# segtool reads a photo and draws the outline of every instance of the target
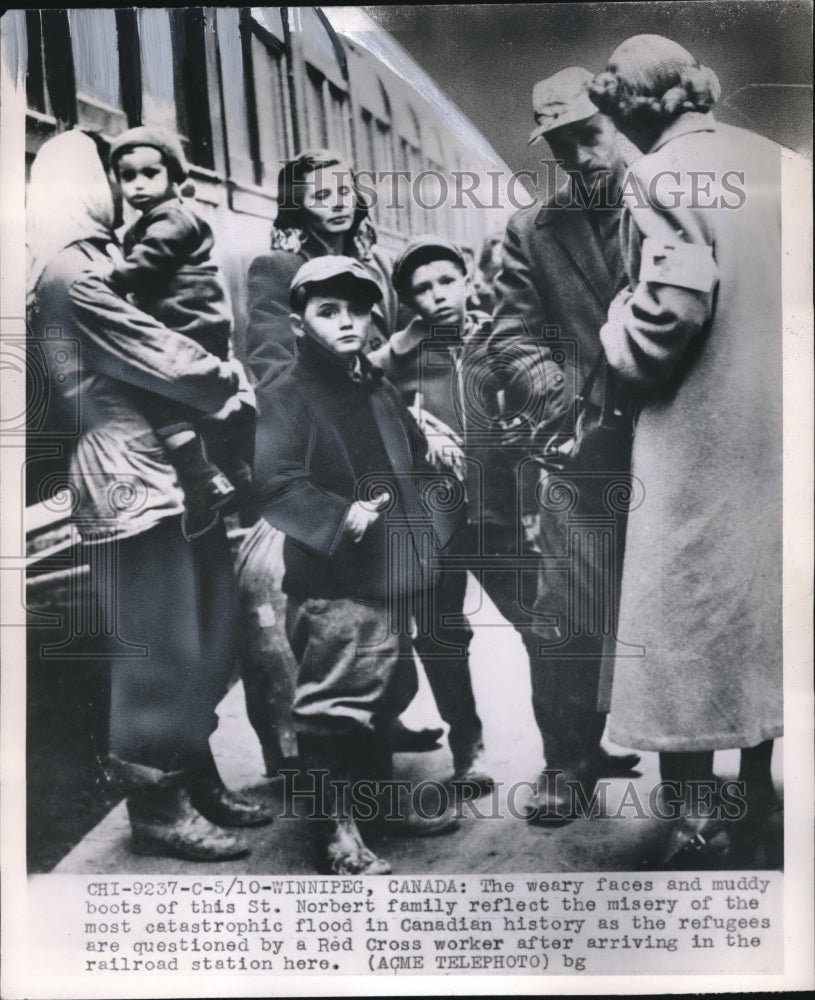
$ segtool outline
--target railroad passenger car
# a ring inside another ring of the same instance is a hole
[[[221,262],[229,282],[236,319],[236,351],[241,356],[246,319],[245,278],[251,258],[268,247],[270,227],[276,213],[276,179],[281,162],[303,148],[328,146],[343,151],[364,173],[364,184],[374,193],[372,217],[382,244],[396,251],[412,235],[424,232],[443,234],[477,253],[485,236],[503,226],[510,212],[497,195],[507,168],[475,128],[392,39],[355,8],[350,13],[354,31],[342,31],[350,12],[316,7],[214,8],[183,8],[30,10],[14,13],[23,19],[28,59],[26,152],[30,162],[41,144],[58,130],[78,124],[110,138],[139,123],[161,124],[180,134],[189,160],[198,208],[214,228]],[[480,203],[496,203],[496,208],[480,209],[464,189],[476,184]]]

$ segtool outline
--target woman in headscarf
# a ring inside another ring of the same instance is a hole
[[[366,350],[371,351],[385,343],[400,323],[403,327],[411,316],[401,309],[390,279],[393,263],[391,256],[376,244],[376,233],[368,220],[369,208],[351,164],[341,153],[327,149],[310,149],[285,163],[278,175],[278,211],[272,231],[270,251],[257,257],[250,266],[248,281],[249,323],[247,333],[248,364],[259,387],[276,377],[295,359],[295,336],[290,324],[289,288],[294,276],[305,261],[330,254],[347,256],[360,260],[382,291],[382,301],[374,307]],[[281,765],[290,764],[295,749],[293,731],[289,714],[296,669],[282,625],[282,537],[261,517],[247,535],[238,556],[238,582],[241,594],[241,661],[248,713],[261,743],[268,775],[274,775]],[[436,748],[442,729],[412,731],[397,721],[395,749],[411,751]]]
[[[773,740],[782,734],[781,535],[782,460],[780,148],[757,135],[716,122],[711,112],[720,90],[716,75],[675,42],[661,36],[639,35],[622,42],[590,89],[592,100],[642,152],[626,179],[622,235],[630,284],[613,303],[600,336],[609,362],[636,394],[641,406],[635,433],[632,473],[645,487],[644,501],[629,516],[610,714],[610,738],[624,745],[659,751],[662,779],[677,785],[684,815],[674,826],[665,864],[699,867],[699,853],[717,832],[752,839],[778,805],[770,772]],[[738,825],[716,823],[735,816],[731,809],[707,818],[688,804],[691,786],[712,776],[714,750],[740,747],[746,817]],[[642,646],[642,656],[632,656],[631,643]]]
[[[168,329],[115,294],[104,280],[110,271],[115,207],[103,160],[104,146],[83,132],[73,129],[45,142],[33,162],[27,196],[29,327],[48,360],[52,394],[77,400],[80,423],[66,484],[73,501],[73,518],[91,568],[94,606],[84,610],[108,644],[111,661],[108,772],[127,794],[133,849],[140,853],[173,855],[198,861],[246,854],[244,838],[221,828],[269,821],[268,809],[226,789],[217,772],[208,740],[217,725],[215,709],[224,692],[234,658],[235,606],[233,569],[223,525],[193,542],[186,541],[180,528],[185,496],[145,413],[152,393],[158,394],[219,418],[255,403],[244,373],[236,360],[222,361],[188,338]],[[65,342],[77,344],[74,366],[67,372]]]

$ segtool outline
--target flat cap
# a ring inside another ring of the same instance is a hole
[[[349,282],[349,288],[355,285],[359,288],[363,288],[372,302],[382,301],[382,291],[365,266],[354,258],[337,255],[326,255],[314,258],[303,264],[294,276],[290,288],[290,301],[295,304],[296,293],[306,285],[318,284],[342,278]]]
[[[415,238],[408,243],[394,264],[392,279],[393,285],[399,296],[404,296],[408,291],[409,280],[416,268],[429,261],[437,259],[449,259],[460,267],[463,273],[467,274],[467,265],[460,247],[450,241],[438,236],[428,235]]]
[[[550,77],[538,82],[533,89],[533,113],[538,126],[530,133],[528,145],[535,143],[546,133],[552,130],[599,114],[598,109],[588,96],[588,84],[594,79],[594,74],[582,67],[568,67]]]

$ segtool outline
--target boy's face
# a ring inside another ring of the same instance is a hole
[[[306,303],[302,316],[293,313],[290,320],[298,335],[308,334],[339,356],[344,357],[360,352],[366,341],[371,313],[371,307],[366,303],[333,296],[322,296],[318,294],[310,297]]]
[[[447,259],[440,259],[418,266],[411,276],[409,291],[414,307],[427,322],[442,325],[462,324],[465,318],[468,289],[468,280],[456,263]]]
[[[162,155],[156,148],[141,146],[124,153],[118,158],[117,171],[120,186],[125,200],[134,208],[143,212],[148,210],[154,205],[165,198],[172,187]]]

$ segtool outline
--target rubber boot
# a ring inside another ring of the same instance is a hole
[[[266,825],[272,822],[274,813],[270,804],[264,803],[253,796],[231,790],[224,783],[219,773],[215,760],[210,751],[199,758],[188,770],[186,776],[186,786],[193,806],[207,819],[221,826],[233,827],[246,827]]]
[[[352,763],[354,754],[353,739],[344,733],[330,736],[300,733],[298,737],[301,758],[306,776],[312,781],[314,790],[314,808],[308,819],[313,840],[316,867],[321,874],[340,875],[372,875],[389,874],[392,866],[386,861],[376,856],[365,844],[355,820],[348,792],[355,777]]]
[[[157,856],[173,856],[184,860],[211,861],[240,857],[249,853],[249,847],[240,836],[212,824],[193,807],[185,786],[187,777],[184,771],[164,772],[154,768],[109,757],[106,767],[108,778],[127,794],[127,806],[131,827],[131,848],[136,853]]]

